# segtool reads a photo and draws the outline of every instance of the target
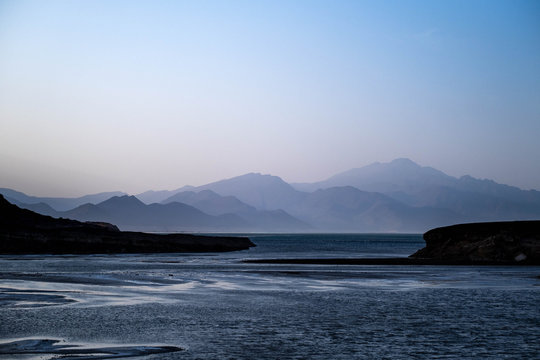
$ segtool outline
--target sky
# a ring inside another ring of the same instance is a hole
[[[150,189],[175,189],[185,185],[199,185],[252,172],[276,175],[289,182],[317,182],[345,170],[404,157],[454,176],[470,175],[528,189],[540,189],[540,2],[535,0],[399,1],[118,1],[50,1],[0,0],[0,185],[39,196],[75,196],[103,191],[120,190],[135,194]]]

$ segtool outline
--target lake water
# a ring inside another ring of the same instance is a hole
[[[0,354],[0,359],[48,359],[60,356],[64,359],[102,359],[123,356],[138,356],[142,359],[391,359],[402,358],[425,359],[540,359],[540,267],[520,267],[321,265],[245,264],[241,260],[258,258],[373,257],[407,256],[425,245],[420,235],[311,234],[307,235],[249,235],[257,247],[246,251],[212,254],[97,255],[89,256],[0,256]]]

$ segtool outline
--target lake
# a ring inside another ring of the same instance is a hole
[[[244,259],[342,257],[406,257],[425,245],[419,234],[248,234],[257,247],[244,251],[214,254],[166,254],[42,256],[0,256],[0,359],[48,359],[61,355],[65,359],[101,359],[132,356],[148,359],[394,359],[398,358],[465,359],[538,358],[540,353],[540,267],[462,266],[293,265],[241,263]]]

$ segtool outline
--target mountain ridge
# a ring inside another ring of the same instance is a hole
[[[86,203],[97,203],[108,199],[114,196],[128,195],[124,192],[118,191],[95,193],[97,194],[90,194],[79,197],[44,197],[30,196],[22,192],[6,188],[0,188],[0,194],[15,200],[21,203],[29,204],[33,204],[42,202],[48,205],[56,211],[65,211]]]
[[[212,231],[217,227],[209,227],[210,219],[221,224],[221,229],[233,229],[227,222],[235,223],[238,229],[258,229],[264,231],[343,231],[366,232],[395,231],[422,232],[430,228],[449,225],[460,222],[533,220],[540,218],[540,192],[497,183],[493,180],[472,178],[468,174],[457,179],[429,166],[421,166],[404,157],[387,163],[378,162],[359,168],[351,169],[315,183],[289,184],[277,176],[258,173],[250,173],[199,186],[184,186],[175,190],[149,191],[136,196],[127,196],[124,200],[123,220],[117,217],[122,222],[139,217],[141,223],[152,217],[156,224],[165,224],[156,214],[164,219],[174,212],[185,212],[184,221],[190,219],[207,231]],[[33,198],[37,203],[20,205],[59,216],[112,216],[110,206],[119,199],[112,197],[99,206],[86,205],[66,212],[59,212],[47,206],[46,198]],[[146,207],[152,210],[142,217],[135,214]],[[199,219],[195,221],[194,212],[198,211]],[[147,202],[137,198],[144,195]],[[206,223],[201,219],[208,215]],[[221,217],[220,222],[214,217]],[[169,205],[173,203],[185,205]]]
[[[259,210],[252,206],[244,203],[234,196],[222,196],[210,190],[202,190],[198,192],[194,191],[185,191],[178,193],[163,201],[162,204],[166,204],[170,202],[179,202],[188,204],[204,212],[215,216],[229,214],[233,214],[239,216],[252,224],[254,229],[280,231],[296,231],[303,230],[307,231],[311,230],[311,226],[292,216],[287,212],[281,209],[273,210]]]

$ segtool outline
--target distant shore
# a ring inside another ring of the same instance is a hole
[[[491,266],[540,266],[540,262],[538,263],[501,262],[495,261],[482,261],[460,260],[425,259],[418,259],[403,257],[405,258],[299,258],[277,259],[257,259],[243,260],[242,263],[271,264],[284,264],[329,265],[417,265],[437,265],[460,266],[478,265]]]

